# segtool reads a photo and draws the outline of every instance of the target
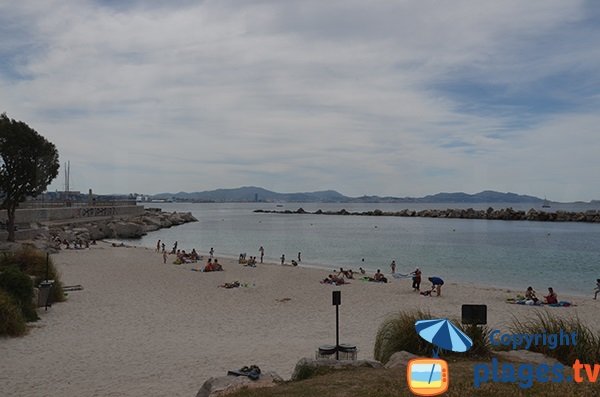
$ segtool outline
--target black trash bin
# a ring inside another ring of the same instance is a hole
[[[38,287],[39,288],[38,301],[38,307],[43,307],[43,306],[47,307],[51,306],[52,302],[52,293],[51,295],[53,285],[55,280],[47,280],[41,282]]]
[[[339,356],[340,360],[356,360],[357,358],[357,353],[358,351],[356,346],[355,345],[347,344],[340,344],[339,347]]]
[[[316,358],[319,359],[324,359],[335,358],[336,348],[336,346],[332,345],[323,345],[318,348],[318,349],[316,353]]]

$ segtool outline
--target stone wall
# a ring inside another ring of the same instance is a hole
[[[15,224],[27,224],[43,222],[99,217],[125,216],[127,217],[140,215],[144,213],[144,206],[129,205],[127,206],[100,206],[78,207],[45,208],[33,209],[17,209],[15,215]],[[7,213],[5,209],[0,212],[0,222],[5,223],[7,219]]]

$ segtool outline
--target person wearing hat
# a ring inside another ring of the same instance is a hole
[[[420,290],[421,276],[421,272],[419,268],[417,267],[411,274],[413,275],[412,279],[413,283],[412,282],[412,287],[414,291],[418,291]]]

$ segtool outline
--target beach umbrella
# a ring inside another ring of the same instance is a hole
[[[422,320],[416,321],[415,326],[416,330],[420,337],[442,349],[457,352],[466,352],[473,344],[471,339],[447,319],[433,319],[431,320]]]

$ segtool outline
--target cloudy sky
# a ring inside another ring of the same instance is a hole
[[[106,193],[195,191],[252,185],[283,192],[334,189],[351,196],[366,194],[412,196],[457,191],[473,193],[487,189],[536,195],[559,201],[600,199],[600,3],[594,1],[516,0],[492,1],[279,1],[184,1],[47,1],[0,2],[0,111],[25,122],[57,145],[62,163],[71,162],[71,188]],[[61,174],[49,190],[61,189],[65,179]]]

